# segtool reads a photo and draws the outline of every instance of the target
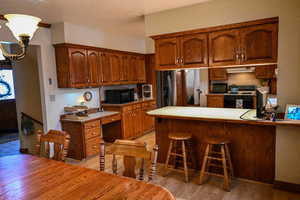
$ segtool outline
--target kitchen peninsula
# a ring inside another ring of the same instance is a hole
[[[296,123],[291,121],[278,121],[274,122],[263,120],[255,120],[256,111],[249,109],[212,108],[202,107],[186,107],[170,106],[148,112],[147,114],[155,117],[156,141],[160,148],[158,161],[162,163],[165,162],[169,144],[168,134],[172,132],[191,132],[198,164],[199,167],[203,159],[205,146],[203,143],[204,138],[212,136],[221,136],[231,141],[230,147],[231,155],[236,177],[269,183],[273,183],[275,174],[275,151],[276,125],[300,125],[300,123]]]

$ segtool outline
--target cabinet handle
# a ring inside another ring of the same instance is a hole
[[[235,58],[237,62],[240,58],[240,50],[238,48],[234,50],[235,54]]]
[[[241,60],[244,61],[245,61],[246,57],[246,53],[245,48],[242,48],[242,49],[241,53],[242,51],[241,56]]]
[[[183,64],[183,58],[181,58],[181,64]]]
[[[176,58],[175,63],[177,66],[179,63],[180,59],[178,58]]]

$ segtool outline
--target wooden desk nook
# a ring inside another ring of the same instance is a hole
[[[17,155],[15,156],[9,156],[0,158],[0,199],[11,200],[42,200],[46,199],[57,200],[75,200],[79,199],[90,200],[100,199],[111,200],[131,200],[135,199],[148,200],[174,200],[174,197],[165,189],[159,186],[147,183],[94,170],[71,165],[65,163],[27,155]]]

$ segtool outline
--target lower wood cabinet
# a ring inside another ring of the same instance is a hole
[[[100,141],[103,136],[102,127],[108,124],[115,124],[103,130],[108,132],[108,134],[112,133],[117,134],[120,132],[120,125],[118,128],[118,123],[112,123],[115,122],[120,121],[121,117],[120,114],[116,114],[110,116],[85,122],[78,121],[74,120],[61,120],[62,130],[66,131],[71,137],[68,152],[68,156],[66,157],[72,158],[77,160],[81,160],[90,156],[97,155],[99,152],[99,145]]]
[[[148,101],[141,101],[133,103],[116,105],[116,104],[112,105],[108,104],[103,104],[104,109],[108,111],[117,111],[121,112],[122,120],[121,118],[122,130],[121,138],[124,139],[130,139],[138,137],[146,133],[150,132],[154,130],[154,118],[146,114],[147,111],[152,110],[156,108],[156,103],[153,99]]]
[[[207,97],[207,107],[216,107],[223,108],[224,106],[224,95],[220,95],[208,94]]]

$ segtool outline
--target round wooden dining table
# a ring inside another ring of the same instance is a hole
[[[27,155],[16,155],[14,156],[0,157],[0,200],[47,200],[95,200],[95,199],[108,200],[174,200],[175,199],[169,191],[159,186],[149,183],[94,170],[47,159],[39,157]]]

